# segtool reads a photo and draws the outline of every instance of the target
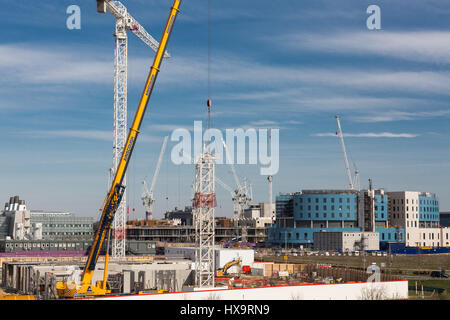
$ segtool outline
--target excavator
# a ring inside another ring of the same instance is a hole
[[[239,269],[238,269],[240,274],[241,260],[242,259],[238,258],[236,259],[231,261],[226,264],[225,264],[223,268],[217,270],[216,274],[218,277],[223,276],[228,274],[227,271],[233,266],[237,264]]]
[[[93,243],[90,249],[84,270],[82,274],[80,283],[73,281],[62,281],[56,283],[57,295],[61,298],[87,297],[107,295],[111,292],[107,282],[107,275],[109,256],[108,252],[111,233],[111,228],[114,217],[123,195],[125,187],[122,184],[136,141],[143,118],[158,75],[163,57],[178,13],[181,0],[174,0],[162,37],[151,68],[131,127],[129,131],[125,146],[119,163],[116,170],[115,176],[111,183],[110,189],[103,204],[101,217],[99,221],[99,225],[94,237]],[[95,285],[91,283],[101,248],[107,236],[108,239],[103,277],[103,281],[97,281]]]

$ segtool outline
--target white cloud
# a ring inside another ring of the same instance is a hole
[[[28,136],[32,138],[71,138],[77,139],[98,140],[112,142],[113,138],[113,132],[105,130],[31,130],[27,131],[22,131],[21,134]],[[140,134],[138,138],[139,141],[148,142],[159,142],[162,140],[160,138],[143,134]]]
[[[351,117],[354,121],[361,122],[390,122],[394,121],[415,120],[419,120],[429,118],[433,118],[446,116],[450,116],[450,108],[445,110],[421,111],[415,112],[395,111],[391,111],[381,114],[371,114],[360,116],[355,116]]]
[[[284,41],[289,47],[301,50],[318,51],[356,55],[365,55],[369,54],[383,56],[393,57],[413,61],[439,63],[450,63],[450,32],[446,31],[408,31],[398,32],[382,30],[375,32],[366,32],[368,31],[310,34],[296,34],[286,36],[290,41]]]
[[[419,134],[405,133],[399,133],[383,132],[381,133],[355,133],[357,134],[349,133],[344,133],[343,136],[346,137],[352,137],[371,138],[414,138],[420,135]],[[325,137],[337,136],[336,133],[315,133],[317,134],[312,134],[312,136]]]

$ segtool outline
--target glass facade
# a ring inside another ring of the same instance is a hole
[[[439,210],[439,202],[437,198],[433,196],[420,196],[419,194],[419,221],[422,222],[438,222],[440,221]]]

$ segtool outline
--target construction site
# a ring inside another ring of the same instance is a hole
[[[130,218],[127,203],[127,174],[140,133],[149,129],[141,125],[163,64],[172,56],[167,49],[171,34],[177,30],[176,18],[181,9],[181,0],[173,0],[159,42],[153,38],[120,1],[97,0],[97,13],[114,16],[114,121],[112,166],[109,170],[108,190],[100,211],[100,220],[76,217],[68,212],[31,211],[18,196],[11,197],[0,214],[0,300],[259,300],[407,300],[411,294],[411,278],[418,275],[415,268],[405,277],[407,266],[392,267],[392,261],[411,254],[422,259],[427,254],[439,257],[433,265],[419,265],[427,273],[449,269],[448,261],[450,228],[439,223],[439,199],[431,192],[401,191],[390,192],[382,188],[375,188],[371,178],[367,189],[360,190],[359,170],[355,165],[352,173],[339,116],[335,116],[339,141],[344,158],[345,172],[348,179],[348,189],[305,190],[276,195],[274,200],[272,171],[264,179],[264,200],[256,204],[250,179],[237,175],[226,141],[221,140],[234,184],[230,186],[216,175],[217,151],[202,141],[199,154],[195,154],[191,204],[183,209],[167,210],[162,220],[154,216],[155,190],[169,139],[169,135],[164,135],[151,181],[142,180],[143,192],[139,199],[145,208],[145,218]],[[127,122],[128,35],[134,35],[155,53],[131,126]],[[233,211],[228,217],[218,217],[216,190],[218,184],[232,201]],[[208,81],[208,96],[205,102],[209,129],[213,104]],[[208,74],[210,68],[208,51]]]

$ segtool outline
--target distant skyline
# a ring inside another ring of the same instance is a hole
[[[450,192],[448,186],[450,175],[450,3],[436,0],[365,1],[355,0],[340,2],[328,0],[285,1],[217,1],[211,0],[211,72],[212,126],[223,131],[228,128],[278,128],[280,133],[280,169],[273,179],[273,194],[295,192],[305,189],[346,189],[348,184],[334,116],[339,114],[350,162],[358,167],[361,187],[366,189],[370,177],[375,187],[391,191],[409,190],[435,193],[440,198],[440,211],[450,211]],[[37,2],[0,0],[3,9],[0,15],[4,30],[0,44],[0,120],[0,201],[7,202],[11,196],[19,195],[31,210],[57,210],[97,218],[108,188],[108,171],[112,163],[114,18],[110,13],[98,14],[95,0],[44,0]],[[206,101],[208,97],[207,58],[207,1],[184,0],[167,49],[173,57],[164,60],[127,173],[129,218],[145,218],[145,210],[140,200],[143,178],[151,182],[163,137],[179,127],[193,131],[194,121],[207,121]],[[175,143],[169,141],[155,191],[154,218],[161,218],[166,210],[191,205],[194,165],[174,165],[170,160],[170,153]],[[132,34],[128,32],[128,121],[130,125],[155,53]],[[122,0],[130,13],[159,41],[173,0]],[[259,165],[235,165],[239,176],[248,178],[253,185],[254,202],[268,201],[268,177],[260,175]],[[218,184],[216,216],[232,216],[232,197]],[[377,4],[381,10],[381,30],[367,30],[367,6]],[[77,4],[81,10],[81,30],[70,30],[66,28],[67,8]],[[235,186],[230,167],[217,164],[217,176],[230,186]]]

